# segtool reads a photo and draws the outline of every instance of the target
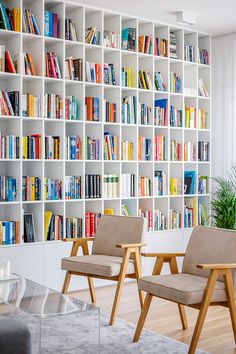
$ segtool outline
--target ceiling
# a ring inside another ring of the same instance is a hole
[[[222,1],[218,0],[199,0],[195,1],[191,0],[114,0],[87,0],[83,2],[83,0],[78,0],[78,2],[88,5],[121,12],[139,17],[142,17],[163,22],[174,24],[176,23],[176,18],[175,13],[178,11],[190,11],[194,13],[196,18],[196,26],[191,26],[191,28],[195,28],[199,30],[216,36],[229,33],[236,32],[236,23],[235,19],[236,7],[236,0],[226,0]]]

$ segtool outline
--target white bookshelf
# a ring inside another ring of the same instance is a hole
[[[23,52],[29,52],[33,59],[37,76],[24,76],[22,66],[17,74],[0,73],[0,90],[20,90],[20,108],[22,94],[28,92],[41,97],[41,112],[43,112],[44,93],[60,94],[63,102],[63,118],[65,109],[64,102],[67,95],[75,95],[80,105],[80,120],[76,121],[45,119],[42,114],[39,118],[12,117],[0,117],[0,130],[5,133],[20,136],[35,133],[43,135],[60,135],[61,141],[60,160],[22,160],[0,160],[0,174],[18,177],[18,198],[16,202],[0,203],[0,219],[22,220],[22,210],[33,213],[34,217],[36,240],[35,244],[4,246],[0,246],[0,254],[15,260],[16,251],[10,249],[34,249],[45,247],[55,247],[55,261],[58,267],[60,257],[68,251],[68,246],[56,241],[45,242],[43,234],[44,226],[44,209],[63,215],[65,229],[65,218],[71,216],[84,217],[86,211],[102,213],[105,208],[113,208],[116,214],[120,214],[122,202],[128,205],[131,215],[137,215],[139,207],[145,210],[160,209],[168,218],[169,208],[176,208],[184,215],[184,194],[177,196],[168,195],[164,196],[139,197],[138,188],[138,175],[148,176],[153,181],[155,169],[166,171],[168,177],[178,177],[184,179],[184,170],[195,170],[197,174],[211,176],[211,162],[184,162],[174,162],[169,160],[169,142],[173,137],[184,145],[184,141],[191,141],[197,146],[199,140],[209,142],[211,151],[211,98],[198,97],[198,78],[204,78],[211,96],[211,72],[210,65],[203,65],[196,62],[192,63],[184,61],[184,44],[188,44],[208,50],[211,61],[211,39],[209,35],[192,30],[96,8],[89,7],[74,2],[55,0],[8,0],[7,7],[21,7],[21,14],[24,7],[28,7],[36,17],[41,34],[40,36],[4,30],[0,30],[0,44],[6,45],[12,55]],[[128,26],[135,27],[137,31],[136,39],[140,35],[149,35],[169,39],[170,31],[174,30],[176,34],[178,59],[174,59],[118,49],[104,48],[103,43],[103,30],[112,30],[121,34],[121,30]],[[183,110],[183,128],[159,127],[154,125],[154,108],[151,113],[151,125],[121,124],[121,100],[127,95],[136,96],[138,102],[154,106],[154,99],[167,98],[169,105],[173,105]],[[22,202],[22,179],[23,175],[42,177],[42,187],[44,177],[60,177],[64,183],[66,175],[81,175],[83,186],[81,200],[40,201]],[[99,199],[84,199],[84,178],[86,173],[111,173],[119,175],[120,182],[122,173],[135,173],[136,196],[131,198]],[[70,55],[83,59],[83,65],[87,59],[100,64],[103,69],[103,62],[114,62],[117,86],[103,85],[103,71],[101,84],[64,80],[64,59]],[[84,159],[84,147],[82,161],[65,161],[64,136],[77,135],[100,139],[100,160],[88,161]],[[134,161],[103,161],[103,136],[105,129],[120,137],[119,156],[121,159],[121,140],[132,140],[134,144]],[[168,161],[154,161],[153,156],[151,161],[138,161],[138,134],[154,139],[155,134],[165,134],[167,141]],[[183,250],[191,230],[165,230],[148,232],[145,236],[150,248],[157,246],[156,242],[160,239],[160,247],[164,245],[169,249]],[[208,113],[208,125],[206,130],[197,128],[193,129],[184,128],[184,104],[197,108],[204,108]],[[154,78],[155,71],[161,71],[168,89],[166,92],[156,91],[153,81],[153,90],[138,89],[138,69],[148,70]],[[53,79],[44,77],[44,53],[49,50],[55,51],[58,56],[63,79]],[[59,38],[49,38],[44,36],[44,9],[49,9],[59,14]],[[86,95],[99,96],[100,111],[99,122],[86,122],[85,117],[85,99]],[[105,123],[102,103],[104,98],[117,104],[117,123]],[[64,18],[72,18],[76,24],[79,42],[64,41]],[[96,26],[101,32],[101,46],[86,44],[84,40],[86,29],[90,26]],[[134,68],[133,87],[121,87],[121,68],[123,64]],[[179,94],[169,92],[169,74],[172,70],[181,76],[182,89]],[[210,196],[211,182],[208,178],[208,193],[204,195],[199,194],[189,195],[207,207]],[[184,94],[184,87],[196,89],[196,96],[189,96]],[[44,157],[44,139],[42,139],[42,157]],[[56,252],[56,247],[64,250]],[[50,254],[45,251],[44,258]],[[187,235],[184,241],[181,235]],[[40,264],[43,270],[45,265]],[[173,245],[171,240],[173,234]]]

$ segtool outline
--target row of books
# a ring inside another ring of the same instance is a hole
[[[187,228],[192,228],[196,223],[196,203],[194,198],[185,198],[184,215],[184,227]]]
[[[58,215],[46,210],[44,213],[44,241],[61,240],[63,237],[63,217],[62,215]]]
[[[86,138],[85,136],[85,159],[88,160],[99,160],[100,156],[100,144],[99,139],[93,139],[87,136]]]
[[[121,72],[121,85],[124,87],[132,87],[132,71],[131,67],[122,67]]]
[[[198,113],[199,125],[199,129],[207,129],[208,116],[208,112],[204,109],[199,109]]]
[[[42,152],[41,145],[41,135],[39,134],[32,134],[29,136],[22,136],[22,158],[25,159],[41,159],[41,150]]]
[[[146,104],[138,103],[138,110],[139,124],[145,125],[149,125],[151,121],[151,119],[152,107],[151,107]]]
[[[19,116],[19,91],[0,91],[0,113],[1,115],[12,116]]]
[[[136,96],[127,96],[122,99],[121,112],[121,120],[123,124],[136,124],[137,120],[137,116],[136,107],[137,101]]]
[[[150,161],[151,159],[151,139],[143,137],[144,136],[139,136],[138,141],[138,160],[145,161]]]
[[[123,140],[121,144],[122,158],[122,160],[133,160],[133,143],[125,140]]]
[[[68,120],[79,120],[79,104],[75,96],[67,96],[65,100],[65,119]]]
[[[140,35],[138,39],[138,49],[139,53],[152,54],[152,39],[150,35]]]
[[[153,231],[153,214],[151,210],[145,210],[139,209],[138,212],[138,216],[144,218],[144,230],[147,232]]]
[[[184,48],[184,57],[185,61],[191,62],[195,62],[195,47],[191,45],[185,45]]]
[[[209,142],[199,141],[198,142],[198,161],[206,162],[210,161],[210,155],[209,146]]]
[[[199,78],[198,82],[199,94],[200,96],[205,97],[209,97],[209,93],[206,85],[203,79],[201,78]]]
[[[170,92],[179,93],[181,93],[181,77],[179,76],[174,72],[170,72]]]
[[[61,71],[58,58],[55,52],[48,52],[46,53],[45,54],[45,76],[51,78],[57,79],[61,79],[62,77]],[[35,75],[32,70],[30,71],[33,72],[28,74],[30,75]]]
[[[10,52],[6,49],[5,45],[0,45],[0,71],[5,72],[12,73],[16,73],[17,71],[17,67],[18,63],[17,60],[14,60],[13,62]]]
[[[44,117],[50,119],[62,119],[62,100],[58,94],[53,94],[49,93],[44,95]],[[66,113],[66,118],[67,116],[67,111]]]
[[[169,214],[169,228],[172,229],[178,229],[182,228],[182,213],[175,209],[170,209]]]
[[[83,81],[83,59],[79,58],[74,58],[71,56],[65,59],[65,79],[70,80],[79,81]]]
[[[153,192],[154,196],[160,196],[167,195],[167,175],[165,171],[155,171],[154,174],[153,188]]]
[[[122,29],[121,44],[121,48],[122,50],[135,51],[136,49],[136,28],[129,27],[127,28]]]
[[[139,69],[139,74],[138,78],[139,82],[139,88],[144,89],[148,89],[152,90],[153,88],[152,84],[152,80],[149,72],[148,71],[140,70]]]
[[[83,222],[82,218],[72,217],[68,217],[67,216],[65,225],[66,229],[66,233],[65,237],[68,238],[82,238],[83,236]]]
[[[112,48],[116,49],[120,48],[120,34],[115,32],[111,31],[104,30],[104,37],[103,42],[104,46],[108,48]]]
[[[50,11],[45,10],[44,13],[44,35],[48,37],[51,37],[58,38],[58,31],[59,27],[58,14]]]
[[[175,140],[171,140],[170,143],[170,160],[173,161],[182,161],[182,143],[179,143]]]
[[[86,97],[85,100],[85,106],[86,114],[85,114],[87,122],[88,121],[99,121],[99,98],[97,97]]]
[[[97,63],[87,61],[85,62],[86,76],[86,81],[88,82],[97,83],[101,83],[101,65]]]
[[[85,177],[85,197],[86,199],[97,198],[101,198],[102,194],[101,183],[101,175],[97,174],[86,174]]]
[[[112,85],[116,85],[116,78],[115,74],[114,65],[113,63],[107,64],[108,63],[104,63],[104,67],[103,71],[104,75],[103,80],[104,80],[104,84]]]
[[[12,221],[6,220],[8,221],[0,221],[0,245],[18,244],[20,242],[20,238],[19,233],[20,233],[19,226],[19,221]]]
[[[193,107],[185,107],[185,127],[188,128],[192,128],[190,129],[196,128],[196,109]]]
[[[165,57],[168,57],[168,40],[166,39],[156,37],[155,39],[154,37],[154,55]]]
[[[66,200],[70,200],[81,199],[82,197],[82,180],[81,176],[66,176],[65,179],[65,198]]]
[[[22,95],[22,115],[25,117],[40,117],[41,115],[40,108],[41,106],[40,101],[40,97],[27,93]]]
[[[161,126],[167,126],[168,124],[168,100],[166,99],[157,99],[159,100],[155,100],[154,115],[154,125]]]
[[[75,136],[69,136],[65,137],[65,145],[66,159],[69,160],[80,160],[82,157],[82,145],[80,137],[77,135]]]
[[[3,202],[7,202],[16,201],[17,199],[17,182],[16,178],[8,176],[0,176],[0,201]]]
[[[16,136],[12,135],[3,135],[3,134],[0,130],[0,159],[19,159],[19,148],[20,138]]]
[[[140,176],[139,179],[139,196],[142,197],[152,196],[152,183],[150,178],[144,176]]]
[[[104,160],[118,160],[119,158],[119,152],[118,143],[119,145],[118,139],[119,141],[118,136],[112,135],[109,132],[105,131],[104,134]]]
[[[181,109],[177,109],[177,108],[171,105],[170,108],[170,126],[173,127],[182,127],[183,117],[183,111]]]
[[[185,142],[184,145],[184,161],[196,161],[196,145],[191,142]]]
[[[188,195],[195,194],[196,178],[196,171],[184,171],[184,194]]]
[[[198,206],[198,221],[199,225],[207,226],[208,224],[208,219],[206,211],[204,205],[201,203],[199,203]]]
[[[97,45],[101,44],[100,43],[100,31],[95,27],[88,27],[85,36],[85,43]]]
[[[0,29],[5,29],[7,30],[20,32],[20,24],[21,20],[20,9],[15,7],[11,9],[5,6],[3,2],[1,0],[0,7]]]
[[[46,136],[45,139],[45,159],[50,159],[48,160],[55,159],[59,159],[60,153],[59,155],[60,149],[60,137],[58,136]]]
[[[174,31],[170,31],[170,39],[169,54],[170,58],[176,59],[178,58],[177,55],[177,43],[176,36]]]
[[[75,21],[74,21],[70,18],[66,18],[65,21],[65,40],[78,41],[78,39],[76,27]]]
[[[199,48],[198,51],[198,61],[200,64],[209,65],[209,57],[208,50]]]
[[[208,190],[208,177],[206,176],[199,175],[198,178],[198,193],[201,194],[206,194]]]
[[[163,78],[161,72],[155,72],[154,77],[154,81],[156,90],[159,91],[166,91],[166,89]]]
[[[22,26],[23,32],[32,34],[36,35],[40,35],[40,31],[35,17],[33,13],[31,12],[29,8],[25,8],[23,9]]]
[[[115,174],[104,174],[103,179],[103,197],[106,198],[119,198],[119,176]]]
[[[104,99],[104,112],[105,122],[114,123],[116,123],[117,117],[117,105],[116,103],[112,103]]]
[[[39,177],[31,176],[23,176],[22,179],[22,200],[25,201],[36,201],[41,200],[41,180]]]
[[[126,198],[135,197],[135,174],[122,173],[124,174],[121,175],[121,182],[122,198]]]
[[[44,178],[44,200],[61,200],[62,198],[62,182],[60,179]]]
[[[99,221],[99,220],[101,217],[101,213],[90,212],[86,212],[85,215],[85,237],[93,237],[95,234]]]
[[[154,160],[157,161],[166,161],[167,159],[167,148],[166,137],[163,135],[156,135],[154,138]]]
[[[182,180],[181,178],[171,177],[169,182],[170,186],[170,195],[181,195],[182,193]]]
[[[153,223],[154,231],[159,231],[168,229],[167,228],[167,218],[159,209],[155,209],[153,212]]]
[[[23,73],[24,75],[35,76],[36,74],[36,73],[33,61],[30,53],[22,53],[23,58],[24,60]]]

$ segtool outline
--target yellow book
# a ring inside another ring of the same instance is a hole
[[[30,190],[31,200],[35,200],[35,179],[32,175],[30,178]]]
[[[23,159],[27,159],[27,138],[26,136],[22,136],[22,157]]]
[[[45,211],[44,214],[44,238],[45,242],[47,240],[47,236],[51,221],[52,216],[52,212],[50,211]]]
[[[28,98],[29,100],[29,117],[33,117],[34,115],[34,96],[29,94]]]
[[[128,67],[127,70],[128,83],[128,87],[132,87],[132,83],[131,72],[131,67]]]
[[[14,26],[14,30],[18,32],[20,32],[20,8],[13,8],[12,11],[13,20]]]
[[[47,196],[47,178],[44,178],[44,200],[48,199],[46,198]]]
[[[144,71],[141,71],[142,82],[145,90],[146,88],[147,90],[146,81],[145,83]]]
[[[114,215],[114,209],[104,209],[104,214],[109,215]]]

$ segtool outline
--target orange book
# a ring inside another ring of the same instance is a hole
[[[144,36],[139,36],[138,50],[140,53],[144,52]]]
[[[96,83],[100,83],[101,81],[100,69],[100,65],[99,64],[95,64],[95,81]]]
[[[86,120],[89,121],[93,121],[93,97],[86,97],[85,99],[85,103],[87,107],[87,115]]]
[[[31,55],[28,53],[26,53],[27,59],[29,63],[31,71],[31,73],[34,77],[36,75],[35,70],[32,59]]]
[[[19,243],[19,222],[17,222],[19,221],[15,222],[15,228],[16,236],[15,234],[16,239],[15,237],[15,243]]]
[[[141,160],[142,153],[141,149],[142,151],[142,138],[143,137],[139,136],[138,141],[138,160]]]

